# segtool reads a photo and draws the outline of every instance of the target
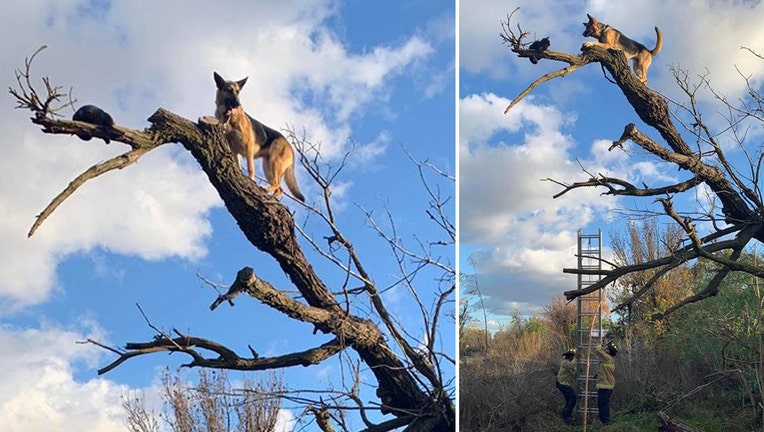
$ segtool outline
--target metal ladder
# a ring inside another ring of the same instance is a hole
[[[577,408],[582,417],[598,413],[597,402],[596,380],[595,375],[598,369],[599,362],[594,349],[602,336],[602,313],[603,289],[577,297],[577,319],[578,399]],[[598,271],[602,269],[602,235],[601,230],[596,234],[583,234],[579,229],[578,234],[578,270]],[[601,280],[602,274],[584,274],[578,272],[578,290],[586,288]]]

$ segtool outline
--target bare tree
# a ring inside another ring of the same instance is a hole
[[[566,301],[564,297],[560,295],[556,295],[551,298],[551,303],[543,307],[540,315],[546,321],[548,328],[564,338],[564,339],[571,348],[575,342],[575,327],[577,316],[577,311],[576,307],[573,303]]]
[[[292,132],[288,134],[300,154],[301,164],[323,192],[318,205],[304,207],[307,213],[321,222],[326,233],[323,242],[312,238],[296,224],[290,210],[241,173],[226,144],[222,126],[212,117],[202,117],[195,123],[159,107],[148,119],[151,125],[142,131],[110,123],[99,124],[61,119],[60,110],[75,103],[44,77],[45,91],[35,90],[30,70],[37,50],[17,73],[16,86],[10,89],[20,108],[32,111],[31,121],[47,133],[116,141],[131,148],[124,153],[90,168],[76,178],[41,212],[30,231],[29,236],[81,185],[111,170],[124,168],[154,149],[168,143],[179,143],[195,158],[249,242],[274,259],[299,294],[291,296],[289,287],[278,287],[259,277],[251,266],[239,270],[227,292],[216,299],[211,309],[244,293],[291,319],[313,324],[314,348],[272,357],[260,357],[254,348],[244,355],[213,340],[182,333],[178,330],[164,331],[149,323],[156,332],[147,342],[127,343],[122,347],[111,347],[94,340],[87,341],[115,353],[117,359],[98,371],[105,374],[133,357],[159,352],[180,352],[190,357],[186,367],[258,371],[317,364],[338,354],[351,373],[341,389],[328,389],[323,395],[300,399],[316,416],[316,422],[323,430],[333,430],[332,421],[344,430],[360,430],[357,424],[352,427],[346,414],[353,412],[366,430],[378,432],[404,427],[409,431],[442,431],[454,429],[453,374],[454,357],[441,335],[444,315],[454,316],[455,272],[450,261],[454,248],[455,231],[450,196],[455,178],[426,161],[411,160],[421,179],[427,203],[422,215],[441,230],[440,239],[416,239],[412,248],[397,233],[392,214],[386,214],[386,223],[377,222],[370,211],[363,210],[368,224],[386,241],[397,265],[398,281],[391,286],[378,287],[363,260],[361,251],[346,237],[332,207],[331,190],[349,155],[336,168],[325,162],[316,146]],[[382,297],[384,289],[403,288],[421,314],[421,328],[405,328],[388,309]],[[345,278],[342,286],[328,287],[305,257],[299,235]],[[369,403],[360,397],[360,364],[374,376],[377,401]],[[367,415],[373,410],[385,416],[381,422],[372,422]]]
[[[167,424],[172,432],[272,432],[276,426],[281,402],[281,396],[285,391],[282,378],[272,374],[267,381],[256,383],[246,378],[241,384],[236,386],[229,382],[227,374],[224,370],[207,373],[203,368],[199,373],[199,383],[195,386],[184,383],[180,375],[166,370],[162,376],[162,399],[165,407],[161,413],[157,413],[148,408],[144,398],[140,397],[123,398],[123,406],[127,413],[127,425],[131,432],[160,432],[160,418]]]
[[[722,281],[732,272],[744,272],[759,276],[764,275],[764,267],[744,263],[739,260],[743,251],[752,241],[764,241],[764,201],[761,194],[760,177],[764,154],[760,145],[749,146],[748,128],[753,125],[760,127],[764,119],[764,98],[753,80],[741,74],[747,85],[747,94],[739,100],[731,101],[711,88],[707,75],[702,75],[693,83],[688,72],[674,68],[673,73],[677,84],[687,97],[687,102],[681,103],[671,101],[638,80],[632,72],[622,51],[594,46],[582,46],[582,53],[574,54],[550,50],[544,51],[530,50],[526,39],[530,32],[511,22],[515,9],[502,24],[504,43],[520,58],[533,58],[565,63],[564,68],[542,75],[517,96],[507,108],[506,112],[541,84],[558,77],[564,76],[591,63],[598,63],[621,91],[639,119],[659,134],[660,141],[640,131],[634,123],[626,124],[619,138],[613,141],[610,151],[626,151],[623,144],[629,140],[660,163],[672,165],[682,173],[684,178],[676,183],[656,186],[636,185],[624,179],[586,172],[588,179],[572,183],[547,178],[563,188],[554,198],[580,188],[601,188],[604,195],[643,198],[660,203],[660,210],[653,213],[667,216],[682,230],[684,242],[672,245],[663,255],[644,262],[619,265],[611,269],[590,272],[603,274],[601,281],[581,290],[568,291],[563,294],[569,299],[598,290],[632,273],[653,270],[655,275],[621,304],[623,308],[653,288],[660,277],[690,262],[701,259],[713,262],[718,272],[702,289],[676,302],[654,316],[660,318],[689,303],[696,302],[716,294]],[[724,108],[726,124],[718,131],[703,117],[698,106],[700,91],[708,91]],[[678,209],[674,205],[674,197],[682,195],[707,197],[709,203],[703,211]],[[722,141],[730,142],[747,158],[748,166],[733,166],[725,153]],[[710,233],[701,234],[696,226],[699,222],[711,227]],[[564,269],[568,273],[582,273],[577,269]]]
[[[459,300],[458,323],[458,329],[460,338],[462,337],[465,331],[472,322],[477,320],[472,316],[471,311],[471,306],[468,298],[461,297]],[[463,284],[467,283],[468,279],[472,276],[464,273],[460,273],[459,277],[460,281],[460,286],[464,286]]]
[[[471,263],[473,267],[473,275],[465,275],[462,281],[462,286],[466,287],[466,293],[472,296],[477,296],[480,304],[479,307],[482,312],[483,321],[482,322],[484,330],[484,342],[482,345],[484,349],[483,354],[484,358],[487,359],[489,354],[490,348],[491,334],[488,328],[487,310],[486,309],[483,295],[480,289],[477,276],[476,263],[472,258]]]
[[[676,300],[691,295],[695,284],[690,266],[685,264],[678,267],[668,274],[658,274],[658,269],[651,269],[640,272],[631,273],[620,278],[616,283],[616,289],[609,293],[609,299],[616,305],[615,309],[626,311],[625,320],[629,323],[639,323],[650,319],[653,313],[665,310],[673,305]],[[671,253],[674,248],[683,241],[684,234],[677,225],[668,225],[664,230],[659,226],[657,217],[653,216],[640,220],[630,220],[625,235],[618,232],[611,233],[611,246],[614,256],[613,262],[618,267],[641,264],[652,261]],[[660,325],[656,323],[655,330],[661,331]],[[652,286],[649,290],[642,290],[646,286]]]

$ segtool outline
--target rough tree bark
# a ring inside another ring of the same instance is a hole
[[[658,187],[637,186],[626,180],[587,172],[590,177],[586,180],[572,183],[547,178],[563,188],[554,198],[559,197],[575,189],[589,187],[604,188],[603,195],[652,198],[661,205],[663,214],[673,220],[684,232],[687,245],[675,244],[666,255],[645,263],[619,266],[603,271],[562,270],[567,273],[602,274],[602,280],[584,289],[564,292],[568,300],[600,289],[628,274],[649,269],[657,269],[657,276],[646,283],[631,299],[617,307],[624,308],[650,290],[659,277],[684,263],[705,258],[718,264],[717,274],[702,290],[677,302],[654,317],[659,318],[689,303],[695,302],[716,294],[723,279],[732,271],[740,271],[764,277],[764,268],[737,262],[744,248],[753,240],[764,241],[764,204],[758,183],[763,154],[749,154],[739,136],[734,137],[751,165],[740,169],[731,165],[718,141],[718,137],[703,120],[696,104],[695,94],[701,87],[710,89],[714,97],[735,116],[729,119],[729,134],[733,136],[743,120],[764,122],[760,112],[764,100],[759,90],[745,77],[749,97],[748,104],[734,105],[711,90],[706,77],[701,77],[700,85],[692,86],[682,71],[673,71],[677,83],[688,97],[689,106],[675,104],[675,109],[690,121],[682,122],[676,112],[671,112],[666,98],[639,81],[634,75],[622,51],[594,46],[582,46],[580,54],[530,50],[525,38],[531,33],[510,22],[517,9],[502,22],[504,43],[520,58],[534,57],[569,64],[565,68],[543,75],[515,98],[507,108],[506,113],[535,88],[549,80],[562,76],[591,63],[598,63],[618,87],[641,121],[658,133],[661,142],[640,131],[634,123],[626,124],[620,138],[615,140],[609,150],[622,150],[627,139],[656,158],[678,168],[685,178],[679,182]],[[673,196],[691,191],[702,185],[707,186],[720,206],[720,214],[712,208],[705,214],[678,211],[673,204]],[[694,223],[701,221],[710,222],[714,229],[705,235],[699,234]],[[679,122],[685,134],[691,136],[697,146],[693,151],[674,122]],[[742,170],[751,174],[747,177],[741,175]]]
[[[297,239],[293,217],[286,207],[241,173],[230,154],[221,126],[213,117],[203,117],[193,122],[161,108],[148,118],[151,126],[141,131],[119,126],[103,126],[61,119],[57,112],[74,102],[60,103],[64,95],[45,78],[45,96],[31,85],[30,70],[34,55],[26,61],[25,69],[17,71],[17,87],[9,89],[20,107],[33,111],[32,123],[41,126],[43,133],[84,136],[120,142],[132,148],[126,153],[90,168],[70,183],[37,218],[30,232],[30,236],[58,206],[84,183],[110,170],[124,168],[151,150],[168,143],[180,143],[195,158],[240,228],[252,245],[273,257],[299,292],[304,303],[258,277],[252,268],[246,267],[239,271],[227,294],[219,297],[211,309],[241,293],[245,293],[291,318],[313,324],[316,332],[332,335],[332,339],[312,349],[270,358],[260,358],[252,348],[249,356],[243,356],[211,340],[183,334],[176,330],[174,336],[159,331],[150,342],[127,343],[124,349],[109,347],[92,340],[87,341],[118,354],[117,360],[98,371],[104,374],[132,357],[162,351],[181,352],[192,358],[185,366],[245,370],[262,370],[316,364],[348,348],[353,349],[376,378],[380,409],[383,414],[391,414],[396,418],[380,424],[373,424],[362,414],[367,430],[382,431],[404,426],[409,431],[453,431],[455,421],[454,408],[440,370],[433,363],[431,355],[424,355],[415,349],[394,330],[391,335],[404,353],[402,357],[391,347],[381,329],[372,320],[349,313],[318,276],[306,258]],[[394,329],[396,325],[384,308],[375,286],[367,278],[363,291],[368,294],[383,322]],[[327,410],[323,407],[314,410],[319,425],[328,424]],[[453,291],[453,287],[438,298],[438,313]],[[353,248],[348,241],[340,239],[346,247]],[[361,410],[370,408],[362,405]]]

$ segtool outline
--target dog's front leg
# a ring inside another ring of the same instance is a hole
[[[247,169],[249,177],[253,182],[255,179],[255,170],[254,153],[252,150],[248,150],[247,155],[246,153],[247,165]]]
[[[599,47],[604,49],[608,49],[612,47],[613,46],[605,43],[604,43],[593,41],[587,41],[583,43],[582,48],[582,49],[586,47]]]

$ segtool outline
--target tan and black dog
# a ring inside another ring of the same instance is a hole
[[[655,49],[649,50],[646,46],[627,37],[622,33],[616,29],[606,24],[599,22],[589,14],[587,14],[589,21],[583,24],[586,28],[583,34],[584,37],[592,37],[598,40],[598,42],[585,42],[583,46],[598,46],[607,49],[611,48],[615,49],[622,50],[627,58],[632,60],[634,73],[641,82],[647,84],[647,71],[651,63],[653,57],[658,54],[662,47],[663,40],[661,31],[655,26],[657,38]]]
[[[291,145],[281,133],[254,119],[245,112],[239,100],[239,94],[246,82],[247,78],[237,81],[227,81],[214,71],[213,75],[217,88],[215,117],[225,125],[226,138],[236,161],[236,166],[239,166],[238,154],[246,159],[249,178],[255,180],[255,158],[263,158],[263,169],[269,185],[266,190],[277,198],[282,195],[281,180],[283,178],[288,188],[296,199],[304,202],[305,198],[300,190],[295,177],[295,156]]]

